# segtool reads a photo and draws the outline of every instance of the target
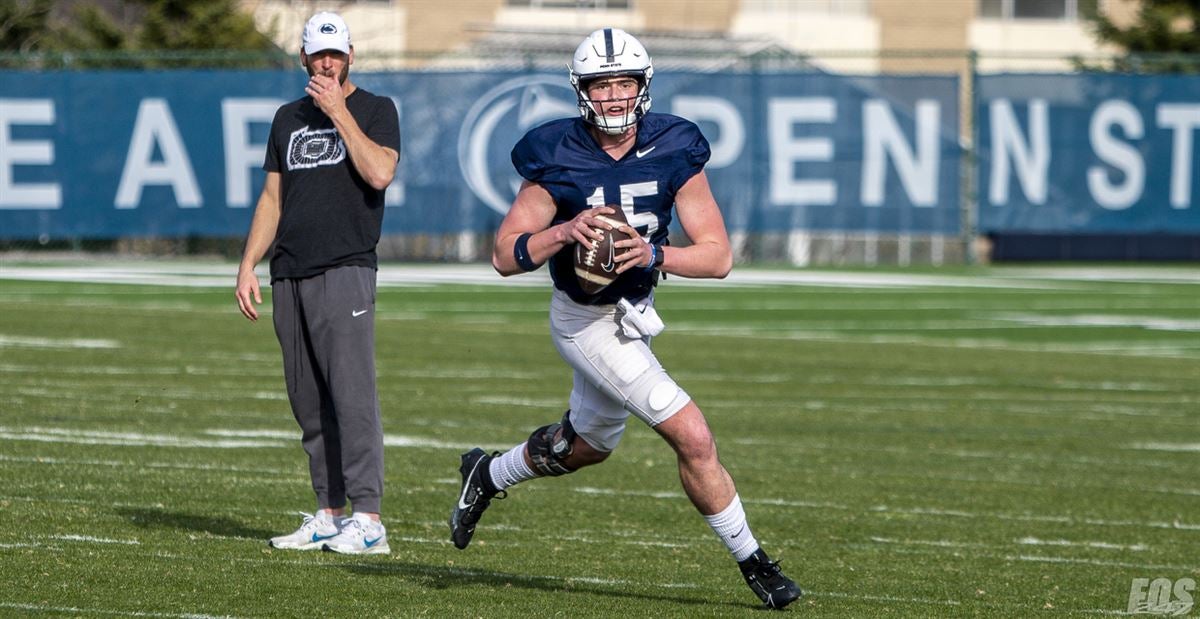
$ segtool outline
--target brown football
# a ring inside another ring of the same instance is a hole
[[[615,228],[611,230],[600,229],[604,236],[592,247],[576,242],[574,256],[574,268],[577,279],[583,291],[588,294],[596,294],[613,282],[617,278],[615,257],[623,253],[628,249],[616,248],[614,243],[632,238],[627,234]],[[607,205],[614,213],[596,217],[616,226],[628,224],[622,208],[616,205]]]

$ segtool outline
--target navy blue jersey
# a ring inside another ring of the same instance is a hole
[[[620,205],[630,224],[645,238],[656,244],[665,244],[677,192],[689,179],[702,170],[710,155],[710,145],[693,122],[668,114],[648,113],[639,123],[634,147],[621,159],[615,160],[601,149],[580,117],[549,122],[530,131],[514,146],[511,157],[518,174],[548,190],[556,206],[554,225],[571,220],[582,211],[595,207]],[[573,265],[574,245],[569,245],[549,259],[554,285],[580,304],[614,304],[622,297],[634,302],[648,296],[660,275],[634,267],[596,295],[588,295],[578,286]]]

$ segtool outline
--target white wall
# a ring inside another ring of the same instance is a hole
[[[880,25],[872,16],[863,14],[792,10],[775,11],[751,9],[744,8],[735,15],[731,28],[731,34],[742,36],[765,35],[774,38],[794,51],[812,55],[813,63],[832,71],[854,73],[872,73],[878,71],[879,61],[873,54],[880,46]]]
[[[494,25],[501,28],[536,28],[588,31],[606,27],[613,27],[636,32],[644,29],[644,19],[637,11],[621,10],[586,10],[518,7],[505,5],[496,13]]]
[[[1055,20],[1017,20],[974,19],[968,28],[968,45],[980,54],[979,69],[985,72],[1010,71],[1068,71],[1074,69],[1069,61],[1063,57],[1075,54],[1085,56],[1106,50],[1098,45],[1084,22]]]

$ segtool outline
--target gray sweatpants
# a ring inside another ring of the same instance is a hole
[[[276,334],[282,348],[285,380],[293,413],[302,430],[302,444],[308,455],[311,479],[319,508],[343,508],[348,498],[356,512],[380,513],[383,484],[383,435],[377,390],[374,351],[376,271],[368,267],[351,266],[336,268],[306,279],[278,279],[272,286],[273,317]]]

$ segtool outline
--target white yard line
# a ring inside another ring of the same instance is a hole
[[[1047,522],[1073,526],[1134,527],[1196,531],[1200,531],[1200,524],[1183,522],[1113,520],[1092,518],[1080,518],[1067,516],[975,511],[922,506],[898,507],[883,505],[860,507],[828,502],[810,502],[760,498],[756,499],[743,499],[744,503],[789,507],[795,507],[826,510],[858,511],[866,515],[870,513],[959,518],[978,520],[993,520],[1027,522]],[[674,499],[685,498],[682,492],[632,491],[583,486],[572,490],[586,494]]]
[[[741,267],[734,270],[727,279],[717,281],[674,279],[675,286],[769,286],[788,285],[866,288],[918,288],[1085,289],[1088,284],[1095,281],[1192,283],[1200,284],[1200,277],[1185,270],[1147,269],[994,269],[990,274],[977,276],[875,272],[852,272],[790,269],[776,270]],[[5,268],[0,274],[2,279],[94,283],[190,286],[232,288],[236,273],[236,264],[177,261],[145,261],[131,262],[113,261],[97,264],[49,264]],[[485,262],[449,265],[429,265],[386,262],[379,267],[378,280],[381,286],[420,286],[440,284],[523,286],[546,286],[550,276],[545,269],[516,277],[502,278]],[[260,266],[259,279],[266,281],[266,269]]]
[[[208,471],[222,473],[245,473],[261,475],[272,475],[289,476],[307,473],[298,468],[294,470],[207,464],[191,464],[168,462],[159,462],[63,458],[48,456],[37,456],[19,457],[0,454],[0,461],[32,464],[78,466],[101,466],[121,468],[160,469],[170,469],[200,471]]]
[[[988,545],[980,543],[958,542],[947,540],[925,540],[899,539],[873,536],[868,538],[872,542],[887,544],[930,546],[950,548],[971,548],[988,547]]]
[[[1084,354],[1136,357],[1178,358],[1193,358],[1200,355],[1200,344],[1136,342],[1127,340],[1096,342],[1047,342],[1039,343],[1015,342],[999,339],[926,337],[899,333],[855,335],[851,333],[808,330],[778,330],[767,328],[741,327],[737,328],[696,323],[684,324],[675,323],[671,325],[672,333],[682,335],[699,335],[707,337],[725,337],[779,340],[811,341],[854,344],[892,344],[974,350],[982,349],[1017,352]]]
[[[238,449],[243,448],[289,448],[298,445],[300,437],[298,431],[288,431],[269,429],[232,430],[224,429],[210,429],[201,431],[202,437],[192,437],[176,434],[153,434],[42,427],[37,426],[17,428],[0,426],[0,440],[24,441],[92,445]],[[384,445],[390,447],[406,447],[461,450],[471,448],[470,444],[448,442],[425,437],[391,434],[384,434]]]
[[[564,398],[545,398],[537,399],[503,396],[474,396],[469,398],[469,402],[473,404],[504,406],[513,406],[537,408],[556,408],[562,404]]]
[[[82,542],[86,543],[107,544],[130,545],[139,545],[140,543],[137,539],[123,540],[104,538],[100,538],[91,536],[74,534],[64,534],[60,535],[54,535],[42,536],[42,538],[47,539],[62,541]]]
[[[936,599],[903,597],[860,594],[854,594],[838,592],[806,590],[806,594],[816,597],[826,597],[872,601],[878,601],[892,603],[907,603],[927,605],[952,606],[960,606],[963,604],[956,600],[942,600]]]
[[[636,496],[663,499],[673,499],[684,498],[686,495],[681,492],[673,491],[634,491],[607,489],[584,486],[579,486],[571,489],[575,492],[593,495],[605,495]]]
[[[890,551],[901,554],[945,557],[946,553],[951,553],[955,563],[961,562],[965,559],[976,560],[984,559],[989,560],[1018,561],[1066,565],[1084,565],[1108,568],[1115,567],[1148,570],[1157,570],[1190,572],[1195,566],[1169,564],[1147,563],[1140,563],[1045,555],[1028,555],[998,554],[975,550],[965,552],[960,550],[940,549],[927,546],[910,548],[898,548]],[[938,561],[950,561],[943,558]]]
[[[1102,314],[1054,315],[1018,313],[1020,314],[990,314],[992,320],[1009,321],[1023,325],[1038,327],[1092,327],[1141,328],[1149,330],[1194,332],[1200,330],[1200,320],[1190,320],[1174,319],[1155,316],[1110,315]]]
[[[229,449],[234,448],[265,448],[290,447],[295,445],[279,441],[229,439],[213,440],[182,437],[178,435],[152,434],[129,432],[116,432],[93,430],[80,430],[61,428],[31,427],[19,428],[0,427],[0,440],[26,441],[91,445],[172,447]]]
[[[1142,442],[1130,444],[1126,447],[1127,449],[1171,452],[1188,452],[1195,453],[1200,452],[1200,443],[1175,443],[1153,442]]]
[[[114,349],[122,347],[116,340],[79,338],[50,338],[17,336],[0,334],[0,348],[9,347],[59,349]]]
[[[1094,267],[1055,267],[1002,267],[995,269],[994,273],[999,276],[1054,280],[1091,282],[1096,281],[1134,283],[1153,283],[1200,284],[1200,272],[1192,268],[1167,268],[1136,266]]]
[[[1043,563],[1089,565],[1094,566],[1162,570],[1188,572],[1195,569],[1195,565],[1144,564],[1124,562],[1050,556],[1036,555],[1007,555],[1002,558],[1011,561],[1021,561]]]
[[[213,615],[198,613],[170,613],[135,611],[123,611],[90,607],[70,607],[41,604],[31,604],[0,601],[0,607],[20,611],[31,611],[41,613],[52,613],[86,615],[101,615],[125,617],[169,618],[180,619],[232,619],[232,615]]]
[[[384,445],[388,447],[412,447],[438,449],[450,449],[459,450],[468,449],[473,446],[465,443],[453,443],[425,437],[393,434],[384,434]],[[298,444],[301,437],[298,431],[266,429],[251,430],[206,429],[203,434],[236,438],[269,438],[293,441]]]
[[[1145,551],[1150,548],[1144,544],[1136,544],[1130,545],[1099,541],[1084,541],[1080,542],[1061,539],[1053,539],[1049,540],[1036,538],[1031,536],[1016,539],[1016,543],[1021,545],[1067,547],[1077,547],[1110,550],[1117,550],[1139,552]]]

